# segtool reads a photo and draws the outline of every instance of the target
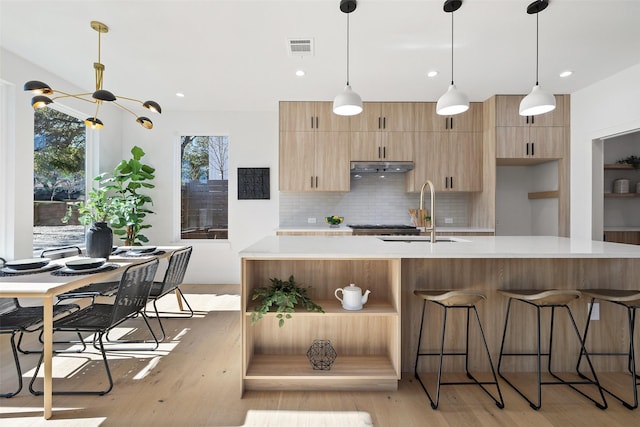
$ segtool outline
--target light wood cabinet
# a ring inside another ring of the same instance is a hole
[[[407,191],[419,191],[423,183],[427,180],[431,180],[436,191],[448,191],[469,192],[482,191],[482,147],[481,134],[477,132],[416,132],[414,143],[414,170],[407,174]]]
[[[483,110],[482,103],[470,103],[469,108],[466,112],[452,116],[441,116],[436,113],[436,103],[428,103],[415,103],[414,107],[415,125],[414,130],[419,132],[426,131],[445,131],[468,132],[482,132],[482,114]]]
[[[548,113],[535,116],[519,116],[519,105],[524,96],[508,95],[496,96],[496,159],[528,159],[532,160],[541,159],[558,159],[564,157],[565,136],[564,119],[564,97],[556,95],[556,109]]]
[[[400,301],[401,259],[357,259],[323,260],[318,259],[272,260],[242,258],[242,391],[249,390],[396,390],[401,370],[400,341]],[[252,326],[250,319],[255,302],[250,299],[256,287],[267,286],[271,277],[287,278],[291,275],[303,286],[310,286],[309,296],[324,309],[325,313],[309,312],[299,307],[280,329],[274,313],[269,313]],[[329,339],[338,356],[330,370],[314,370],[305,354],[315,339]],[[360,311],[345,311],[333,294],[335,289],[345,287],[354,282],[365,290],[371,290],[368,301]]]
[[[352,161],[413,161],[413,132],[350,132],[350,157]]]
[[[307,102],[281,101],[279,105],[280,119],[280,131],[315,131],[336,132],[349,131],[349,117],[341,116],[332,113],[332,102]]]
[[[387,132],[414,131],[414,108],[413,103],[391,102],[363,102],[363,112],[358,115],[350,117],[350,130],[353,132],[375,132],[373,131]]]
[[[350,187],[349,162],[349,132],[322,132],[280,132],[280,179],[279,186],[281,191],[301,192],[314,191],[349,191]]]

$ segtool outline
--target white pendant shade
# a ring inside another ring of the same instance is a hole
[[[335,98],[333,104],[333,112],[338,115],[347,116],[357,115],[363,110],[361,97],[351,89],[350,85],[347,85],[342,93],[338,94]]]
[[[533,86],[533,88],[529,95],[522,99],[519,109],[519,114],[523,116],[533,116],[546,113],[555,109],[556,105],[555,96],[542,90],[538,84]]]
[[[451,84],[448,89],[447,92],[438,99],[436,107],[436,111],[438,115],[446,115],[448,116],[463,113],[469,109],[469,103],[467,95],[456,88],[455,84]]]

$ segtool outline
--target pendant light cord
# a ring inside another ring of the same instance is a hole
[[[454,12],[451,12],[451,64],[451,85],[455,84],[454,83],[454,58],[453,60],[454,50]]]
[[[538,16],[539,18],[539,13],[540,12],[536,13],[536,86],[538,86],[539,82],[538,72],[539,66],[539,23]]]
[[[347,34],[346,41],[347,39],[346,59],[346,69],[347,73],[346,78],[346,85],[349,86],[349,47],[350,43],[349,36],[350,33],[349,28],[349,13],[347,13]]]

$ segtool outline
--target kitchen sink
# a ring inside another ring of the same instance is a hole
[[[383,236],[377,238],[384,242],[392,242],[415,243],[431,243],[430,236]],[[436,243],[443,242],[447,242],[451,243],[458,242],[469,242],[468,240],[460,239],[459,238],[442,236],[436,238]]]

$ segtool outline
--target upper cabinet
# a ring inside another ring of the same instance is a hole
[[[429,102],[423,103],[415,103],[414,107],[415,121],[414,131],[435,131],[482,132],[482,112],[483,110],[482,103],[470,103],[470,107],[466,112],[452,116],[441,116],[436,113],[436,103]]]
[[[350,117],[350,128],[351,132],[365,132],[384,131],[389,132],[414,131],[414,110],[413,103],[389,102],[380,103],[378,102],[363,102],[363,113]]]
[[[542,161],[562,158],[565,154],[565,119],[564,96],[556,96],[556,108],[548,113],[535,116],[519,116],[519,105],[524,96],[506,95],[495,96],[496,151],[496,159],[515,159],[535,161]]]
[[[332,110],[332,102],[298,102],[280,101],[280,131],[300,131],[304,132],[311,131],[340,132],[345,131],[349,131],[350,122],[349,117],[341,116],[334,114]]]

